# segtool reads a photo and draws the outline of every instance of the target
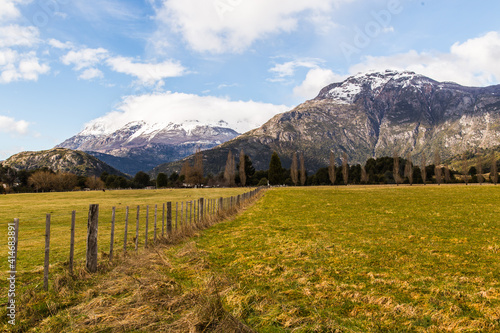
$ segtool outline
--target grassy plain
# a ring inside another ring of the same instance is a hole
[[[232,331],[217,325],[236,321],[263,332],[500,332],[500,187],[451,185],[447,186],[398,186],[283,188],[269,190],[258,202],[234,218],[218,224],[179,245],[163,247],[129,259],[126,264],[102,273],[97,280],[71,293],[67,288],[56,291],[44,310],[50,317],[38,326],[37,332],[106,331],[164,331],[175,332],[198,331]],[[58,306],[59,299],[74,299],[66,306]],[[198,196],[210,197],[209,193]]]
[[[500,332],[500,186],[456,186],[438,186],[286,188],[268,191],[256,206],[231,222],[220,224],[207,231],[196,242],[199,249],[207,254],[211,271],[231,281],[223,293],[225,303],[230,312],[261,332],[333,332]]]
[[[115,238],[115,250],[120,251],[123,247],[126,207],[129,206],[129,221],[127,237],[128,249],[133,251],[136,225],[137,206],[141,206],[140,211],[140,224],[139,245],[144,247],[145,231],[146,208],[149,204],[149,240],[153,238],[154,208],[158,204],[157,223],[158,233],[161,233],[163,203],[171,201],[175,207],[175,202],[184,202],[201,198],[212,199],[237,195],[248,191],[248,189],[164,189],[160,190],[134,190],[50,193],[0,195],[0,235],[3,235],[2,245],[7,243],[7,224],[15,218],[20,218],[17,268],[18,276],[25,284],[38,283],[43,276],[43,270],[45,239],[45,224],[46,214],[51,214],[51,241],[50,264],[56,269],[61,268],[63,264],[68,262],[70,245],[71,213],[76,209],[75,242],[75,260],[83,261],[85,255],[88,211],[90,204],[100,204],[98,237],[100,253],[109,253],[111,228],[111,217],[112,207],[116,207]],[[4,250],[0,251],[1,275],[0,287],[3,289],[7,284],[5,279],[8,268],[7,255],[7,245]],[[6,293],[1,293],[0,300],[6,300]]]

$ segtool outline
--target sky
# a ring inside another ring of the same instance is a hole
[[[83,130],[88,125],[99,124],[99,131],[111,132],[131,121],[144,120],[151,122],[180,122],[194,120],[209,122],[225,121],[241,133],[259,126],[273,116],[316,96],[321,88],[360,72],[392,70],[411,70],[440,81],[451,81],[470,86],[486,86],[500,83],[500,2],[496,0],[471,1],[455,0],[119,0],[0,0],[0,161],[18,152],[49,149]]]

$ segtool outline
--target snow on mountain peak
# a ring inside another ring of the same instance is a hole
[[[342,104],[352,104],[360,93],[365,90],[370,90],[376,93],[382,91],[389,83],[392,85],[406,87],[412,83],[419,85],[422,82],[417,82],[416,78],[424,78],[424,77],[413,72],[409,71],[401,71],[387,70],[384,72],[377,72],[359,73],[346,79],[345,81],[332,85],[332,88],[326,92],[325,96]]]

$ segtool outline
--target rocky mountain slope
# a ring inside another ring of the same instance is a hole
[[[304,154],[307,167],[311,172],[328,165],[329,151],[334,151],[339,164],[341,153],[347,153],[350,163],[364,163],[368,158],[393,155],[394,151],[404,157],[409,151],[416,160],[425,152],[429,162],[435,150],[439,150],[443,159],[475,148],[490,148],[500,144],[500,85],[481,88],[467,87],[448,82],[438,82],[427,77],[410,72],[387,71],[380,73],[357,74],[339,83],[334,83],[322,89],[317,97],[302,104],[288,112],[277,115],[259,128],[255,129],[204,153],[206,171],[216,173],[223,170],[228,150],[236,152],[242,149],[250,156],[256,169],[267,169],[272,151],[278,152],[284,166],[290,167],[292,152],[300,152]],[[179,171],[181,162],[156,167],[153,173]]]
[[[33,170],[45,167],[50,169],[56,172],[71,173],[82,176],[99,176],[104,172],[111,174],[125,176],[123,173],[92,156],[84,152],[60,148],[56,148],[51,150],[32,152],[22,152],[12,156],[3,162],[2,164],[17,170]]]
[[[198,148],[204,150],[214,147],[237,136],[237,132],[231,129],[223,122],[211,125],[192,121],[181,124],[165,123],[148,123],[144,121],[134,121],[109,134],[100,128],[98,123],[90,125],[77,135],[56,146],[71,149],[84,151],[95,156],[116,168],[124,172],[132,175],[141,170],[149,170],[162,163],[178,160],[194,153]]]

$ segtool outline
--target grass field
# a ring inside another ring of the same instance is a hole
[[[148,254],[140,264],[135,259],[119,269],[103,273],[102,282],[88,287],[91,291],[77,290],[72,297],[79,300],[77,305],[55,311],[38,331],[117,331],[160,331],[183,332],[193,329],[212,331],[217,324],[200,314],[200,303],[214,304],[208,296],[215,292],[222,302],[223,311],[212,311],[220,317],[225,313],[260,332],[500,332],[500,187],[452,185],[448,186],[398,186],[283,188],[269,190],[257,203],[236,217],[207,229],[194,238],[175,246],[161,247],[160,252]]]
[[[17,270],[24,284],[38,283],[43,276],[43,270],[45,239],[45,214],[51,214],[51,242],[50,263],[56,270],[61,268],[68,261],[70,245],[71,212],[76,209],[75,244],[75,260],[84,260],[86,245],[88,210],[90,204],[100,204],[99,223],[99,252],[109,253],[111,227],[111,217],[112,207],[116,207],[115,238],[115,250],[120,251],[123,247],[126,206],[130,206],[129,211],[129,221],[127,242],[129,250],[134,250],[134,243],[137,206],[141,205],[140,212],[140,224],[139,245],[144,247],[145,231],[146,205],[149,205],[149,240],[153,238],[154,206],[158,204],[158,232],[161,232],[161,224],[163,204],[169,201],[173,202],[175,207],[175,202],[185,202],[201,198],[212,199],[237,195],[249,191],[248,189],[167,189],[163,190],[135,190],[51,193],[0,195],[0,217],[3,239],[1,244],[7,244],[7,224],[15,218],[20,218]],[[5,249],[0,251],[1,273],[1,279],[0,286],[3,290],[7,284],[5,279],[8,269],[7,254],[7,245]],[[6,293],[2,293],[0,300],[6,300]]]
[[[196,242],[198,248],[207,253],[210,269],[232,282],[224,294],[224,301],[230,311],[260,332],[309,331],[328,332],[336,330],[346,332],[500,332],[500,188],[491,186],[435,186],[401,187],[294,188],[270,190],[255,207],[231,222],[220,224],[209,230]]]

